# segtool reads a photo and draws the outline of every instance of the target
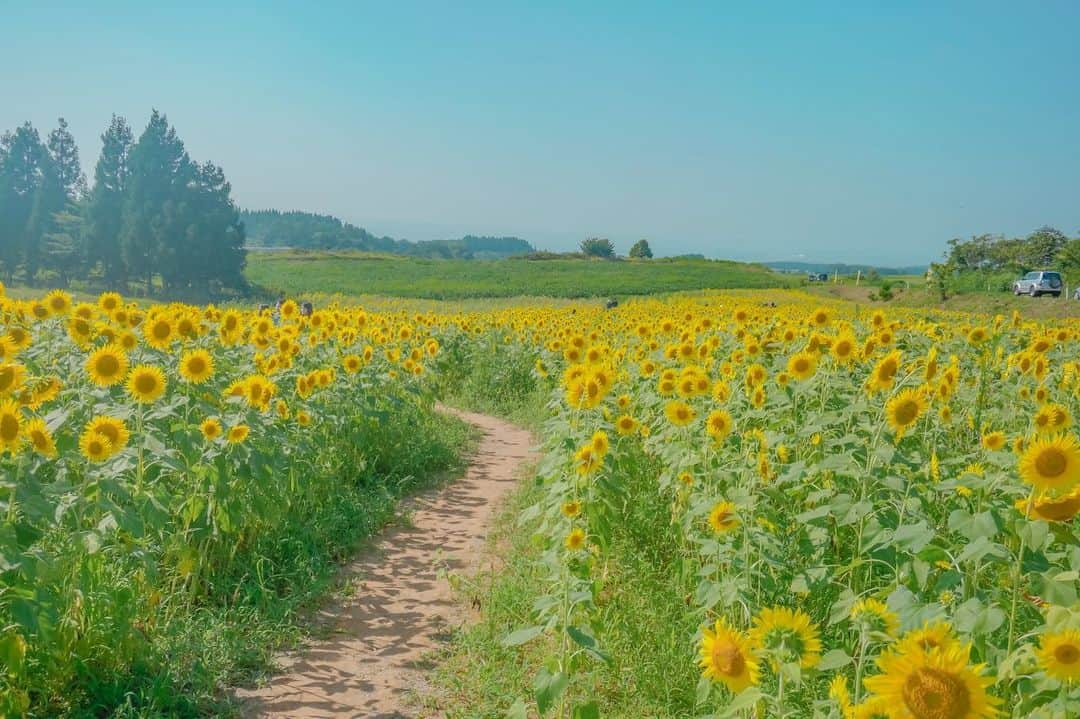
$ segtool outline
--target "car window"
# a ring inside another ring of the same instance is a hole
[[[1028,272],[1024,277],[1024,279],[1028,280],[1029,279],[1034,279],[1037,277],[1037,273],[1033,272]]]
[[[1060,274],[1056,272],[1047,272],[1043,274],[1043,278],[1047,280],[1060,280]]]

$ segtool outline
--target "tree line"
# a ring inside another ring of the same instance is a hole
[[[320,249],[327,250],[344,249],[443,259],[491,259],[525,254],[534,251],[531,243],[516,237],[486,237],[467,235],[459,239],[422,241],[414,242],[385,236],[379,237],[368,231],[332,216],[298,211],[259,210],[255,211],[241,211],[241,219],[244,223],[249,246],[264,248]]]
[[[98,278],[105,287],[129,292],[131,282],[149,294],[159,286],[167,291],[193,290],[205,294],[228,288],[244,288],[245,230],[222,169],[210,162],[200,164],[192,160],[166,116],[155,110],[137,141],[126,119],[114,115],[102,136],[102,149],[89,186],[82,170],[78,149],[63,117],[44,143],[31,122],[0,135],[0,273],[7,282],[20,280],[32,286],[44,282],[67,286],[73,277]]]

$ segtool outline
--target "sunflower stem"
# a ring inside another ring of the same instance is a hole
[[[1010,655],[1014,645],[1015,623],[1018,606],[1018,600],[1019,588],[1022,571],[1022,563],[1026,545],[1026,534],[1021,533],[1019,549],[1013,574],[1013,581],[1009,622],[1006,657]],[[1024,515],[1026,519],[1030,517],[1034,499],[1034,486],[1029,493],[1026,509]]]

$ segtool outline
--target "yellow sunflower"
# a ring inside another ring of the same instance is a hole
[[[1067,683],[1074,683],[1080,680],[1080,631],[1071,630],[1060,632],[1053,632],[1042,635],[1036,654],[1039,665],[1047,675]]]
[[[842,364],[850,363],[855,358],[856,345],[857,339],[851,334],[845,332],[836,337],[832,343],[830,349],[830,353],[836,362]]]
[[[1000,451],[1005,445],[1008,439],[1002,431],[992,431],[983,435],[981,439],[981,443],[984,448],[993,451]]]
[[[590,441],[593,450],[600,458],[606,455],[610,446],[609,436],[602,430],[598,430],[593,435]]]
[[[126,388],[130,396],[136,401],[143,404],[152,403],[164,394],[166,387],[166,378],[161,369],[155,366],[147,365],[140,365],[131,370],[127,378]]]
[[[744,633],[733,628],[725,619],[721,618],[716,621],[712,629],[704,628],[700,651],[699,665],[702,669],[702,676],[725,685],[733,693],[738,693],[758,682],[759,672],[758,662],[752,650],[750,639]]]
[[[638,429],[638,423],[632,416],[624,414],[619,417],[615,423],[615,427],[618,434],[625,436],[633,434]]]
[[[110,344],[97,349],[87,357],[84,367],[92,382],[97,385],[104,387],[116,384],[123,380],[127,372],[129,365],[127,355],[121,346]]]
[[[706,429],[708,434],[718,442],[724,440],[731,432],[733,428],[733,420],[731,414],[725,410],[715,410],[709,414],[706,420]]]
[[[109,440],[111,453],[114,454],[121,451],[127,444],[130,434],[123,420],[106,416],[96,416],[86,425],[85,432],[101,434]]]
[[[676,426],[685,426],[693,422],[696,417],[696,411],[684,402],[676,400],[667,403],[665,407],[665,414],[669,422]]]
[[[716,504],[710,512],[708,518],[708,523],[715,533],[722,534],[729,532],[735,529],[741,524],[736,514],[736,507],[732,502],[726,501],[721,501]]]
[[[173,323],[169,317],[163,315],[159,315],[149,319],[143,326],[143,334],[147,344],[156,349],[163,350],[167,349],[171,343],[176,332]]]
[[[227,435],[227,441],[232,444],[238,444],[244,442],[248,437],[250,430],[249,426],[241,423],[230,428]]]
[[[894,636],[899,628],[899,617],[887,607],[885,603],[879,600],[871,598],[864,598],[855,603],[851,611],[851,619],[858,624],[865,623],[871,630]]]
[[[894,350],[880,360],[875,366],[868,381],[869,388],[872,392],[888,390],[892,388],[900,368],[902,356],[900,350]]]
[[[214,360],[210,353],[202,348],[186,352],[182,355],[179,365],[179,372],[182,378],[191,384],[201,384],[213,376],[215,369]]]
[[[796,661],[804,668],[812,668],[819,662],[822,648],[819,632],[808,615],[801,610],[794,610],[784,607],[764,608],[754,619],[754,625],[750,632],[750,636],[756,649],[770,655],[774,663]]]
[[[1056,435],[1052,437],[1036,439],[1026,448],[1019,461],[1019,473],[1023,481],[1031,485],[1041,493],[1048,492],[1060,495],[1068,492],[1080,482],[1080,449],[1074,436],[1070,435]]]
[[[817,367],[817,354],[810,352],[801,352],[790,357],[787,363],[787,370],[789,375],[799,381],[805,381],[814,375]]]
[[[926,623],[920,628],[912,630],[902,636],[896,646],[896,651],[901,652],[945,650],[962,647],[949,624],[942,621],[933,623]]]
[[[0,404],[0,452],[10,452],[14,453],[21,443],[24,429],[22,411],[17,403],[9,399]]]
[[[1069,522],[1080,512],[1080,484],[1062,496],[1046,495],[1036,498],[1031,503],[1030,511],[1027,516],[1032,519],[1038,519],[1050,522]],[[1027,512],[1029,501],[1026,497],[1015,502],[1014,506],[1022,513]]]
[[[568,551],[577,551],[583,548],[586,542],[586,534],[584,530],[580,528],[574,528],[569,532],[564,541],[564,545]]]
[[[200,425],[200,431],[206,440],[212,441],[221,436],[223,429],[222,425],[219,419],[215,417],[211,417],[204,420]]]
[[[47,458],[53,458],[57,456],[57,451],[54,439],[44,420],[40,418],[35,418],[26,424],[23,433],[29,441],[35,452]]]
[[[878,658],[877,663],[882,673],[863,680],[870,693],[890,707],[890,719],[989,719],[998,715],[997,706],[1001,701],[987,693],[987,688],[994,682],[991,678],[982,676],[983,665],[970,666],[968,662],[969,652],[967,647],[953,647],[930,651],[913,650],[902,652],[887,651]]]
[[[89,460],[95,462],[103,462],[111,456],[112,452],[111,444],[106,436],[94,432],[84,432],[80,439],[79,444],[80,450],[84,457]]]
[[[23,364],[13,363],[0,364],[0,396],[12,394],[18,391],[25,381],[26,372]]]
[[[916,389],[907,388],[901,391],[886,403],[886,419],[889,425],[894,430],[898,440],[914,425],[925,411],[927,406],[927,402],[922,392]]]
[[[572,500],[574,501],[569,501],[563,502],[560,508],[561,513],[566,517],[571,518],[577,517],[581,512],[582,506],[580,501]]]

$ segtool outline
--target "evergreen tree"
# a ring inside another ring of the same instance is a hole
[[[0,140],[0,155],[2,159],[0,166],[0,260],[6,277],[10,279],[21,262],[26,259],[28,247],[31,254],[36,254],[36,238],[32,238],[29,232],[29,224],[42,174],[42,163],[47,154],[37,131],[28,121],[13,132],[5,133]]]
[[[115,287],[122,287],[126,275],[120,239],[121,235],[125,193],[128,181],[128,162],[133,139],[132,131],[124,118],[113,115],[110,125],[101,137],[103,144],[102,151],[95,168],[93,189],[90,193],[86,211],[87,255],[91,264],[101,262],[106,282]]]
[[[73,201],[80,199],[86,192],[86,179],[81,166],[78,149],[74,139],[68,129],[68,124],[62,116],[58,121],[58,127],[50,133],[48,140],[48,150],[53,162],[58,178],[68,198]]]
[[[40,165],[40,180],[34,192],[33,206],[27,226],[24,256],[25,270],[28,283],[33,285],[39,270],[43,268],[43,262],[46,258],[43,245],[46,236],[56,231],[56,215],[63,213],[67,206],[68,200],[60,169],[48,153],[43,153]]]
[[[184,227],[181,252],[169,254],[169,247],[164,250],[170,257],[162,271],[163,282],[171,288],[190,287],[206,292],[216,283],[232,287],[242,287],[245,255],[243,248],[245,238],[243,225],[238,212],[230,197],[231,188],[220,167],[208,162],[202,165],[193,165],[182,201],[174,206],[184,215],[181,221]]]
[[[584,254],[591,257],[612,258],[615,256],[615,249],[613,243],[609,240],[605,238],[589,238],[582,241],[580,245],[580,251]]]
[[[183,204],[187,181],[192,175],[191,161],[174,129],[169,126],[166,117],[154,110],[146,128],[131,150],[128,161],[129,182],[126,188],[122,219],[121,244],[123,258],[129,274],[145,282],[147,293],[151,292],[154,275],[183,253],[183,244],[186,239]]]
[[[632,246],[629,252],[629,258],[650,259],[653,257],[653,253],[647,239],[641,239]]]

